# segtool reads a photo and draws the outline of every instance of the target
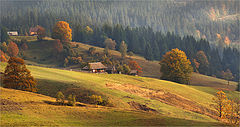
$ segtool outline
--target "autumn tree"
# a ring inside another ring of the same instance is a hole
[[[107,49],[115,50],[116,44],[115,40],[110,39],[112,38],[107,38],[104,42],[105,47],[109,48]]]
[[[119,73],[123,73],[123,66],[119,65],[118,64],[117,70]]]
[[[11,57],[8,62],[8,65],[6,66],[3,78],[3,81],[4,87],[8,88],[24,90],[29,91],[36,92],[37,90],[36,86],[36,82],[35,80],[28,69],[27,69],[23,59],[14,57]]]
[[[125,74],[129,74],[131,70],[127,64],[124,64],[122,67],[123,70],[121,71]]]
[[[230,70],[228,69],[227,68],[226,72],[222,71],[221,74],[224,79],[228,81],[228,85],[229,85],[229,81],[234,78]]]
[[[54,52],[55,50],[57,54],[62,52],[63,50],[63,46],[59,39],[56,39],[54,42]]]
[[[196,59],[199,64],[199,70],[198,68],[199,73],[203,74],[207,74],[209,66],[209,63],[207,57],[203,51],[198,51],[196,55]]]
[[[58,102],[60,104],[64,104],[64,95],[60,90],[58,93],[57,91],[56,98],[56,102]]]
[[[131,61],[128,63],[128,67],[129,66],[131,70],[137,70],[137,74],[140,75],[142,73],[142,69],[136,61]]]
[[[92,27],[86,26],[84,30],[85,32],[85,33],[89,34],[93,34],[93,29],[91,28]]]
[[[189,83],[190,77],[193,70],[191,63],[184,52],[176,48],[177,49],[173,49],[165,54],[160,62],[162,75],[161,78],[163,79],[172,81],[180,83]]]
[[[10,43],[8,45],[8,51],[7,49],[9,56],[13,57],[17,56],[19,52],[19,48],[18,48],[17,44],[12,41],[10,41]]]
[[[72,29],[70,28],[68,23],[64,21],[61,21],[57,22],[53,28],[52,37],[54,39],[58,39],[62,41],[63,42],[68,42],[72,40]]]
[[[199,72],[198,69],[199,69],[199,65],[200,65],[195,58],[194,60],[193,58],[193,67],[195,72]]]
[[[7,62],[8,57],[1,49],[0,52],[0,62]]]
[[[46,35],[46,31],[44,27],[43,29],[43,27],[38,25],[37,28],[37,36],[38,40],[42,40]]]
[[[120,45],[119,50],[121,54],[122,58],[126,58],[125,57],[127,53],[127,45],[123,40]]]
[[[227,98],[226,94],[222,91],[218,91],[216,94],[216,97],[214,98],[213,99],[216,104],[214,107],[217,111],[218,113],[218,115],[221,119],[223,117],[225,108],[227,102]]]
[[[237,103],[233,101],[235,100],[226,100],[226,104],[223,110],[224,114],[223,113],[223,118],[224,118],[228,120],[230,124],[234,124],[239,125],[240,118],[239,111],[239,107],[240,109],[238,102]],[[237,101],[239,101],[238,99]]]
[[[4,43],[1,43],[0,48],[3,52],[7,53],[8,46],[7,46],[6,42],[2,42]]]

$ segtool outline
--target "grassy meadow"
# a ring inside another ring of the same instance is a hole
[[[205,109],[214,110],[210,105],[213,104],[212,99],[214,96],[214,90],[210,92],[197,86],[194,87],[156,79],[152,78],[114,74],[95,74],[78,72],[33,66],[27,66],[27,67],[38,82],[38,94],[22,91],[1,88],[1,99],[7,99],[24,106],[21,110],[13,111],[1,111],[1,125],[59,125],[86,125],[145,125],[223,125],[210,115],[200,112]],[[94,94],[100,95],[104,98],[109,98],[114,106],[115,107],[106,107],[100,106],[97,108],[91,105],[81,104],[85,106],[68,107],[70,106],[58,106],[45,103],[47,101],[55,102],[54,95],[60,90],[75,90],[74,92]],[[135,108],[128,103],[133,101],[155,110],[148,112]],[[7,63],[1,63],[1,71],[3,71]],[[236,97],[239,95],[239,91],[235,93],[231,93],[231,96]],[[182,104],[177,99],[183,100]],[[162,98],[159,96],[166,96],[166,98]],[[199,108],[198,112],[194,109]],[[174,103],[175,101],[179,103]]]

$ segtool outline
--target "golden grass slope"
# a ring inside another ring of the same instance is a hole
[[[191,124],[195,125],[195,123],[210,124],[219,124],[218,121],[214,120],[211,113],[213,110],[210,106],[212,102],[213,95],[189,86],[161,80],[151,78],[114,74],[95,74],[78,72],[33,66],[26,66],[31,71],[33,76],[37,79],[38,83],[39,93],[54,96],[60,90],[75,88],[79,93],[84,92],[83,88],[89,90],[96,94],[103,96],[103,98],[110,98],[115,108],[109,108],[103,107],[99,109],[94,109],[92,113],[99,117],[99,121],[108,121],[110,125],[126,125],[129,121],[133,125],[177,125],[190,124],[187,122],[191,121]],[[10,90],[1,88],[7,92],[1,92],[1,99],[6,99],[17,103],[21,102],[20,106],[22,105],[22,101],[32,106],[27,108],[23,118],[18,114],[7,111],[3,111],[3,123],[10,124],[14,123],[8,123],[9,120],[16,121],[20,119],[30,119],[29,116],[43,120],[47,116],[52,116],[52,119],[48,119],[47,124],[61,124],[66,122],[72,124],[80,119],[78,116],[73,115],[77,110],[81,111],[78,115],[83,115],[81,109],[89,111],[89,106],[84,107],[68,107],[51,105],[44,103],[44,100],[50,101],[54,101],[54,99],[47,97],[43,99],[37,94],[26,92],[29,96],[18,95],[15,93],[22,93],[22,91],[16,92],[17,90]],[[150,108],[156,110],[156,112],[152,112],[148,115],[144,111],[133,108],[129,103],[133,101],[142,105],[145,105]],[[84,120],[83,124],[76,122],[76,125],[87,125],[85,122],[89,123],[89,125],[95,125],[100,124],[92,122],[93,119],[98,119],[91,115],[88,117],[84,117]],[[60,116],[59,112],[64,112],[60,121],[56,120]],[[167,119],[164,123],[155,122],[165,118]],[[1,72],[6,65],[5,63],[1,63]],[[23,111],[26,109],[14,111],[16,112]],[[35,99],[38,103],[33,102],[31,105],[31,101],[35,101]],[[54,119],[58,122],[51,123]],[[35,98],[36,94],[40,99]],[[140,122],[132,122],[140,120]],[[119,120],[119,124],[115,122]],[[55,111],[48,110],[49,108]],[[110,88],[108,84],[112,85]],[[30,115],[26,113],[31,112]],[[12,91],[12,94],[7,94],[11,92]],[[100,117],[98,113],[101,113]],[[106,123],[100,123],[103,125]]]

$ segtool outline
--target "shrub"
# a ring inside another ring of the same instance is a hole
[[[93,95],[89,97],[90,102],[89,100],[90,104],[101,105],[103,102],[103,100],[101,96]]]
[[[64,104],[64,96],[62,92],[60,90],[56,95],[56,102],[58,102],[60,104]]]
[[[68,96],[68,105],[71,106],[75,106],[76,104],[76,96],[71,94]]]

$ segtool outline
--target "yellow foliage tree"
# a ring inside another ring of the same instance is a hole
[[[224,110],[226,109],[224,109],[227,103],[227,98],[226,94],[222,91],[219,91],[215,94],[218,94],[215,96],[217,97],[213,99],[216,104],[215,107],[216,111],[217,109],[218,115],[221,119],[222,117],[223,119]]]
[[[223,91],[219,91],[216,93],[216,97],[214,98],[213,99],[216,104],[215,106],[214,104],[214,107],[217,111],[218,112],[218,116],[223,119],[227,119],[231,124],[239,125],[240,119],[240,101],[238,100],[237,99],[235,103],[233,100],[228,100],[226,95]]]
[[[53,29],[52,36],[53,39],[58,39],[62,41],[63,42],[68,42],[72,40],[72,29],[70,28],[68,23],[64,21],[60,21],[56,23]]]
[[[172,81],[180,83],[185,83],[187,84],[189,82],[191,74],[193,71],[193,67],[192,69],[191,63],[184,52],[176,48],[177,49],[173,49],[165,54],[160,62],[162,75],[161,78],[163,79]]]

